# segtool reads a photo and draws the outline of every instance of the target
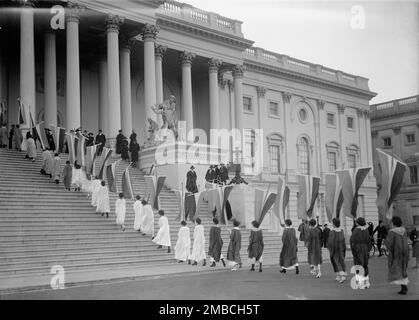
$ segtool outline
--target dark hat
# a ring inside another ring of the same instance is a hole
[[[193,165],[189,168],[191,169],[195,169],[195,167]]]

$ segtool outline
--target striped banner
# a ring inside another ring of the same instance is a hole
[[[17,123],[20,125],[25,124],[27,123],[26,118],[25,106],[19,98],[18,99],[17,98],[19,105],[18,114],[18,118]]]
[[[50,127],[51,129],[56,149],[55,148],[55,153],[59,153],[58,154],[62,152],[64,146],[64,142],[66,139],[66,137],[65,128],[60,127],[56,127],[52,125]]]
[[[101,168],[99,172],[98,179],[99,179],[103,180],[103,176],[105,165],[107,161],[110,157],[112,153],[113,152],[111,148],[104,147],[103,150],[102,154],[103,156],[103,164],[102,162]]]
[[[226,203],[231,192],[233,187],[233,185],[229,186],[223,186],[217,189],[218,191],[218,200],[219,210],[217,209],[219,219],[220,223],[225,224],[227,224],[227,215],[225,209]]]
[[[106,167],[106,177],[108,186],[108,190],[111,192],[115,192],[118,193],[118,188],[116,178],[116,166],[118,161],[115,162],[111,164]]]
[[[403,180],[404,175],[407,168],[407,165],[403,162],[388,154],[379,149],[376,149],[378,157],[379,167],[381,174],[381,187],[378,194],[376,202],[379,213],[381,219],[385,217],[390,220],[393,215],[391,208],[393,202],[400,190]]]
[[[299,218],[303,219],[312,218],[313,214],[314,205],[318,196],[320,182],[320,178],[312,176],[304,175],[297,175],[299,186],[299,193],[297,197],[297,214]]]
[[[146,186],[146,191],[150,196],[150,203],[154,209],[159,210],[159,195],[164,185],[165,179],[166,181],[166,176],[159,176],[151,175],[147,175],[145,176]]]
[[[122,191],[124,195],[125,199],[134,199],[134,195],[132,186],[131,181],[129,170],[129,165],[124,171],[122,177]]]
[[[86,156],[85,160],[86,164],[86,173],[92,175],[94,174],[95,161],[97,153],[97,149],[100,144],[95,144],[97,145],[89,146],[86,149]]]
[[[86,166],[85,155],[85,148],[86,138],[81,134],[79,134],[74,137],[77,139],[77,146],[76,157],[78,164],[84,167]]]
[[[46,149],[46,148],[50,149],[50,148],[47,137],[45,131],[45,129],[44,122],[40,122],[35,126],[37,130],[39,137],[39,141],[40,139],[42,149]]]
[[[285,227],[286,213],[286,209],[288,205],[289,201],[290,190],[288,186],[285,184],[285,180],[281,177],[279,177],[278,182],[277,193],[273,210],[274,214],[278,217],[280,224],[283,228]]]
[[[184,206],[185,202],[185,194],[182,187],[182,190],[174,190],[176,197],[178,205],[179,211],[178,215],[176,218],[177,221],[184,221],[185,219],[185,210]]]
[[[339,218],[341,209],[343,204],[342,184],[338,174],[333,173],[329,173],[325,175],[325,184],[326,182],[325,191],[325,202],[327,217],[330,224],[333,218]]]
[[[199,216],[201,207],[203,203],[205,195],[206,195],[206,191],[200,191],[194,194],[194,196],[195,204],[196,202],[195,209],[195,219]]]
[[[277,195],[274,193],[270,193],[269,195],[264,201],[262,209],[260,213],[260,215],[259,219],[254,219],[256,220],[260,223],[258,224],[262,224],[263,220],[268,212],[275,203],[276,201]]]
[[[342,184],[343,204],[343,211],[346,216],[352,219],[357,219],[358,199],[358,193],[360,188],[368,173],[372,169],[369,167],[361,167],[358,168],[339,170],[336,171]]]
[[[76,159],[75,155],[74,142],[74,134],[72,133],[66,133],[66,139],[68,151],[69,156],[69,160],[71,164],[74,164],[74,162]]]

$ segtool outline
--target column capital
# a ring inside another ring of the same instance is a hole
[[[225,89],[226,84],[227,86],[228,80],[226,79],[224,79],[224,74],[219,72],[218,75],[218,83],[221,89]]]
[[[289,103],[291,99],[292,95],[290,92],[282,92],[282,96],[285,103]]]
[[[238,64],[234,66],[232,70],[233,78],[243,78],[244,72],[246,71],[246,67],[243,65],[238,65]]]
[[[212,72],[218,72],[219,67],[222,65],[222,61],[218,59],[212,58],[208,60],[209,70],[210,74]]]
[[[234,82],[231,80],[227,80],[227,83],[230,91],[233,91],[234,89]]]
[[[180,57],[182,65],[191,65],[196,56],[195,54],[190,52],[185,51],[180,53]]]
[[[366,118],[369,118],[370,116],[370,111],[368,110],[364,110],[364,114]]]
[[[120,38],[120,50],[124,50],[130,52],[133,48],[135,44],[136,41],[135,38],[128,38],[124,36],[123,36],[121,37]]]
[[[66,22],[74,22],[79,23],[80,17],[80,13],[85,10],[85,6],[79,4],[74,2],[69,2],[67,3],[66,16]]]
[[[396,127],[392,129],[394,134],[397,135],[399,135],[401,131],[401,127]]]
[[[114,32],[118,33],[121,25],[124,23],[124,18],[118,15],[109,14],[105,19],[106,29],[107,27],[107,32]]]
[[[259,87],[256,87],[258,97],[260,98],[264,98],[267,91],[266,87],[261,86],[257,86]]]
[[[159,32],[159,27],[156,25],[154,25],[146,23],[142,29],[141,33],[143,38],[143,41],[149,40],[153,41],[156,39],[157,35]]]
[[[343,114],[346,107],[346,106],[342,104],[338,104],[338,112],[341,114]]]
[[[378,131],[372,131],[371,134],[372,138],[377,138],[378,136]]]
[[[357,113],[358,117],[363,117],[364,113],[364,110],[360,109],[357,109]]]
[[[317,103],[320,110],[323,110],[325,105],[326,101],[325,101],[321,99],[317,99]]]
[[[155,57],[158,58],[162,59],[167,50],[167,46],[162,45],[155,43]]]

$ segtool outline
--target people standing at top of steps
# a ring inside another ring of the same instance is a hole
[[[217,263],[221,260],[225,268],[226,265],[224,260],[224,256],[222,254],[223,241],[221,235],[221,229],[219,225],[219,222],[217,218],[213,218],[213,224],[210,229],[209,236],[209,242],[208,255],[210,259],[211,265],[210,263],[210,267],[215,267]]]
[[[289,219],[285,219],[285,227],[282,236],[282,246],[280,256],[280,263],[281,273],[286,273],[287,270],[291,270],[295,269],[297,274],[299,274],[299,268],[297,252],[298,252],[298,241],[295,230],[292,226],[292,221]]]
[[[322,244],[321,231],[316,225],[316,220],[312,218],[309,222],[309,229],[306,238],[307,245],[308,251],[308,257],[307,259],[311,269],[310,273],[316,276],[316,278],[321,278],[322,250]]]
[[[93,176],[92,179],[91,196],[91,205],[95,207],[97,206],[97,197],[99,189],[100,189],[102,180],[95,176]]]
[[[262,272],[263,254],[264,246],[263,235],[262,231],[259,227],[259,223],[256,220],[252,222],[252,228],[250,232],[248,249],[247,250],[249,259],[251,260],[251,267],[250,271],[255,271],[255,263],[258,262],[259,264],[259,272]]]
[[[87,136],[85,145],[86,147],[93,146],[94,144],[94,136],[92,132],[89,132]]]
[[[9,149],[13,149],[13,135],[14,137],[15,124],[14,126],[12,123],[11,128],[9,132],[8,145]]]
[[[121,159],[127,161],[129,161],[129,151],[127,138],[122,141],[121,152]]]
[[[340,221],[337,217],[332,219],[333,228],[330,232],[328,236],[327,247],[330,253],[330,257],[331,263],[336,274],[336,281],[343,283],[346,279],[346,274],[347,276],[346,269],[345,261],[346,251],[346,245],[344,233],[340,226]]]
[[[228,168],[223,164],[225,163],[220,163],[219,174],[218,180],[220,184],[225,185],[227,184],[227,180],[229,180]]]
[[[5,124],[1,124],[0,129],[0,148],[7,148],[8,144],[8,132],[6,127]]]
[[[215,183],[216,181],[216,174],[214,169],[214,165],[210,165],[209,169],[207,171],[205,176],[205,180],[210,183]]]
[[[363,279],[359,278],[360,282],[359,285],[359,289],[364,289],[370,287],[369,274],[368,264],[369,260],[369,253],[371,249],[372,244],[370,238],[367,226],[364,217],[358,217],[355,222],[356,226],[355,227],[350,238],[350,244],[355,266],[362,267],[363,271]],[[359,272],[356,273],[359,274]]]
[[[116,200],[115,204],[116,224],[120,226],[123,232],[124,230],[125,232],[125,227],[124,222],[125,224],[126,206],[126,201],[123,193],[119,193],[119,199]]]
[[[43,162],[41,170],[41,174],[50,176],[51,179],[52,177],[52,169],[54,160],[51,151],[47,148],[45,148],[42,153],[42,158]]]
[[[70,163],[70,161],[66,161],[66,165],[64,167],[62,175],[63,177],[63,182],[66,190],[70,191],[72,179],[72,167]]]
[[[129,146],[130,151],[131,151],[131,147],[133,143],[137,142],[137,134],[136,134],[134,129],[132,129],[132,132],[129,138],[130,139]]]
[[[26,137],[27,147],[27,151],[26,158],[28,158],[33,162],[35,162],[36,154],[36,145],[34,140],[33,137],[30,132],[27,132]]]
[[[142,215],[141,219],[140,228],[142,235],[150,235],[154,238],[154,213],[152,208],[150,204],[144,198],[141,203],[142,205]],[[170,236],[169,238],[169,244],[170,242]],[[160,220],[159,223],[160,225]]]
[[[136,197],[136,200],[133,205],[134,215],[134,224],[133,226],[134,230],[138,231],[139,233],[141,230],[141,223],[143,212],[143,206],[141,202],[141,198],[138,194]]]
[[[19,124],[17,124],[14,128],[12,144],[12,149],[14,149],[20,151],[21,151],[21,145],[23,141],[23,139],[22,132],[21,132]]]
[[[230,233],[230,242],[228,248],[227,254],[227,258],[229,261],[229,265],[232,266],[232,271],[237,271],[239,266],[241,265],[240,248],[241,250],[241,233],[239,228],[240,224],[239,220],[234,220],[233,223],[233,228]]]
[[[197,179],[197,175],[195,171],[195,167],[192,165],[187,173],[186,190],[191,193],[197,193],[198,191],[197,185],[196,183]]]
[[[81,191],[81,189],[83,182],[84,178],[83,177],[83,172],[82,167],[78,164],[77,159],[74,163],[74,165],[72,173],[72,184],[74,187],[76,192],[77,191]]]
[[[101,181],[101,185],[98,190],[97,192],[96,207],[96,212],[101,213],[101,216],[104,216],[105,213],[107,218],[109,218],[110,207],[109,202],[109,193],[105,181]]]
[[[204,228],[202,224],[201,223],[201,219],[196,217],[195,221],[195,225],[193,237],[194,239],[192,252],[191,257],[191,261],[193,261],[192,265],[196,265],[201,261],[203,260],[203,265],[201,266],[206,266],[205,238],[204,229]]]
[[[116,146],[115,150],[116,154],[120,154],[122,153],[123,141],[128,139],[123,135],[122,130],[118,130],[118,133],[116,137]]]
[[[190,258],[191,251],[191,247],[190,230],[186,223],[186,221],[181,221],[181,226],[178,232],[178,238],[175,247],[175,259],[179,261],[177,262],[180,263],[185,262],[187,259],[191,264],[191,256]]]
[[[61,171],[61,160],[58,154],[59,153],[55,153],[52,165],[51,175],[54,180],[56,184],[59,184]]]
[[[159,222],[159,230],[156,236],[152,238],[152,241],[157,244],[159,249],[163,246],[167,246],[168,248],[168,253],[170,253],[171,242],[170,235],[170,230],[168,218],[166,217],[164,211],[159,209],[158,214],[160,215]]]
[[[98,148],[97,149],[97,155],[99,156],[101,155],[106,142],[106,138],[104,134],[103,135],[101,128],[100,130],[99,128],[98,133],[95,138],[95,144],[99,144]]]

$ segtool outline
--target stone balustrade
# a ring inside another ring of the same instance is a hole
[[[405,98],[391,101],[373,105],[371,105],[371,117],[372,119],[390,116],[395,114],[408,113],[419,113],[419,95]]]

